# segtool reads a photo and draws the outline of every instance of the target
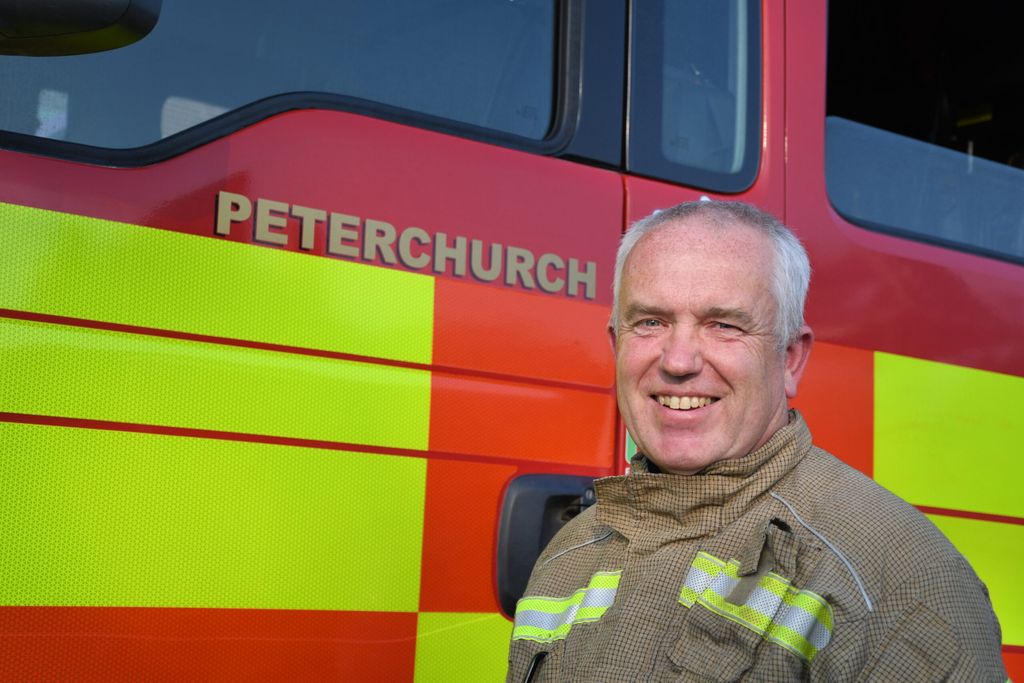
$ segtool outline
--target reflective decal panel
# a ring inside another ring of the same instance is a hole
[[[430,409],[430,377],[427,371],[162,337],[0,318],[0,348],[4,348],[4,411],[18,413],[352,443],[423,450],[427,446]]]
[[[933,514],[929,514],[929,518],[969,560],[973,568],[987,588],[1002,630],[1004,643],[1024,643],[1024,593],[1020,586],[1020,567],[1024,565],[1024,525],[1003,523]]]
[[[1020,496],[1021,448],[1024,438],[1024,420],[1020,414],[1024,401],[1024,378],[877,352],[875,356],[875,477],[881,484],[916,505],[1010,516],[1024,518],[1024,497]]]
[[[0,517],[2,521],[0,605],[175,607],[412,612],[418,611],[426,468],[425,459],[235,441],[30,424],[0,423],[0,488]]]
[[[507,667],[508,645],[513,626],[502,614],[482,613],[420,612],[417,631],[415,682],[420,683],[433,683],[437,681],[500,681],[504,679]]]
[[[11,235],[0,255],[0,308],[191,334],[418,363],[430,363],[433,328],[433,277],[351,263],[308,258],[303,255],[81,216],[0,203],[0,221]]]

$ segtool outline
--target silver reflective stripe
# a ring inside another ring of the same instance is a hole
[[[588,588],[580,606],[581,608],[596,607],[601,607],[606,608],[611,606],[617,593],[617,588]]]
[[[712,575],[697,567],[691,567],[688,574],[684,586],[699,595],[710,587],[715,577]]]
[[[557,627],[565,623],[570,623],[577,612],[574,605],[570,613],[549,613],[533,610],[517,610],[515,617],[515,627],[528,626],[543,630],[555,631]]]
[[[526,596],[518,602],[512,636],[513,640],[531,640],[539,642],[549,642],[565,638],[574,624],[595,621],[601,618],[614,601],[621,572],[599,572],[592,576],[587,586],[564,598],[537,596]]]
[[[815,593],[794,588],[788,580],[773,573],[763,576],[741,606],[727,600],[739,582],[738,576],[739,564],[736,560],[724,562],[701,551],[695,557],[679,594],[679,602],[688,608],[698,604],[755,632],[809,662],[827,645],[831,637],[832,612],[828,603]]]
[[[613,603],[617,590],[612,588],[590,588],[585,590],[582,600],[579,604],[570,604],[564,611],[551,613],[528,609],[522,610],[517,610],[515,617],[515,626],[526,625],[541,629],[555,631],[559,626],[569,625],[577,621],[577,614],[584,608],[607,608]],[[579,621],[593,620],[583,617]]]
[[[796,606],[787,606],[774,622],[786,627],[802,636],[817,650],[821,650],[829,641],[831,634],[827,627],[814,616]]]
[[[764,615],[770,618],[777,613],[783,601],[781,597],[770,591],[760,586],[754,588],[745,604],[759,613]]]
[[[735,587],[740,581],[723,573],[714,578],[709,587],[709,589],[713,591],[723,598],[727,598]]]

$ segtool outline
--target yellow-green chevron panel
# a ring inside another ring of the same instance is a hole
[[[874,474],[877,481],[915,505],[1024,517],[1024,497],[1019,493],[1024,485],[1024,460],[1021,456],[1024,438],[1024,378],[882,353],[875,353],[875,425]]]
[[[191,607],[392,611],[416,611],[418,603],[426,469],[426,459],[197,438],[0,422],[0,599],[2,605]]]
[[[428,276],[304,254],[39,209],[0,203],[0,222],[7,234],[0,252],[0,307],[50,314],[422,363],[431,361],[434,279]]]
[[[430,375],[428,371],[166,338],[0,318],[0,411],[335,441],[426,450],[429,441]]]
[[[1004,644],[1024,646],[1024,593],[1021,589],[1020,567],[1024,566],[1024,525],[1002,523],[937,515],[928,515],[931,520],[967,558],[978,575],[988,588],[993,605],[1001,625]]]
[[[513,625],[508,619],[497,613],[437,613],[423,612],[418,615],[415,678],[416,683],[432,683],[436,681],[483,683],[504,681],[507,670],[508,647]]]

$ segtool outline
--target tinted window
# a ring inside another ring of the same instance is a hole
[[[993,0],[966,3],[943,1],[891,3],[836,0],[830,3],[826,143],[826,172],[829,195],[836,209],[850,220],[866,226],[1012,260],[1024,260],[1024,53],[1020,48],[1020,28],[1024,23],[1024,5]]]
[[[179,0],[164,2],[159,22],[148,38],[120,50],[83,56],[47,58],[0,57],[0,129],[107,148],[131,148],[151,143],[250,103],[283,93],[321,92],[345,95],[534,139],[544,138],[552,123],[555,62],[555,0],[440,0],[433,2],[390,0],[347,2],[316,0],[221,2]]]
[[[758,163],[760,112],[760,26],[759,3],[748,0],[664,0],[663,2],[634,2],[627,165],[631,171],[724,192],[741,192],[753,183]]]

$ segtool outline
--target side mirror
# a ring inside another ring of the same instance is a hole
[[[93,53],[127,46],[145,37],[154,27],[160,12],[161,0],[0,0],[0,54],[24,56],[55,56]]]

